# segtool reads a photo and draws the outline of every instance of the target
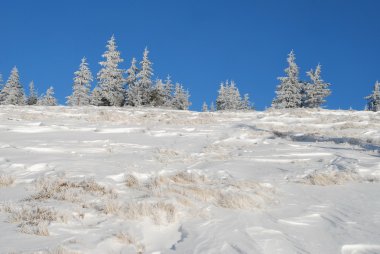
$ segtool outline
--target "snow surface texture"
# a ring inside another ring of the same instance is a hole
[[[368,112],[313,110],[269,110],[265,112],[241,112],[203,113],[155,109],[85,107],[81,108],[55,107],[23,107],[1,106],[0,114],[0,253],[271,253],[380,253],[380,113]]]

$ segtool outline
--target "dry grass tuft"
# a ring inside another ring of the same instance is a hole
[[[10,212],[9,221],[12,223],[17,223],[21,233],[34,234],[44,236],[49,236],[48,226],[52,221],[66,222],[68,217],[64,214],[57,213],[54,209],[47,207],[43,207],[35,205],[24,205],[20,207],[16,207],[15,205],[8,205],[5,211]]]
[[[90,194],[96,196],[105,196],[107,195],[115,199],[116,193],[112,192],[114,191],[99,184],[93,179],[85,179],[81,181],[71,181],[63,177],[43,177],[36,180],[35,183],[37,189],[37,193],[32,195],[28,200],[41,200],[50,199],[63,200],[68,201],[74,203],[82,202],[86,194]]]
[[[134,220],[146,217],[150,218],[156,225],[163,224],[172,223],[176,220],[177,214],[177,210],[175,205],[161,201],[152,202],[146,201],[135,203],[130,203],[126,205],[123,209],[123,216],[128,219],[132,219]]]
[[[3,187],[7,187],[13,184],[15,179],[11,176],[7,174],[3,173],[0,173],[0,188]]]
[[[139,186],[139,181],[134,175],[130,174],[126,174],[124,177],[124,181],[127,187],[134,188],[138,188]]]
[[[136,253],[140,254],[141,253],[145,253],[145,248],[144,244],[141,243],[136,240],[131,234],[124,232],[118,232],[115,236],[118,240],[120,242],[127,245],[131,245],[134,246]]]
[[[200,208],[207,204],[212,204],[218,207],[233,209],[254,209],[261,208],[273,200],[274,193],[274,189],[270,187],[262,185],[253,181],[238,181],[233,179],[217,178],[208,178],[204,175],[189,171],[181,171],[170,174],[162,174],[153,176],[146,180],[133,179],[132,183],[139,182],[139,190],[146,193],[146,197],[157,198],[162,201],[149,202],[148,198],[146,202],[135,203],[129,204],[125,210],[126,217],[132,219],[136,219],[142,216],[147,216],[153,219],[156,223],[167,222],[169,223],[177,217],[177,206],[189,207],[193,208],[196,207]],[[171,203],[166,202],[165,200],[171,200]],[[163,216],[160,211],[164,211]]]
[[[312,185],[326,186],[331,185],[339,185],[344,184],[348,182],[376,182],[380,180],[375,177],[364,177],[360,175],[357,171],[353,170],[344,170],[320,171],[316,170],[309,174],[308,174],[301,179],[296,182]]]
[[[57,246],[56,248],[48,250],[47,253],[48,254],[80,254],[83,252],[80,252],[69,250],[64,247],[61,245]]]

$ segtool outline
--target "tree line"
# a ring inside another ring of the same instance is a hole
[[[120,53],[117,49],[116,41],[113,35],[106,45],[107,49],[102,56],[104,60],[100,62],[101,68],[97,75],[97,85],[91,92],[90,90],[93,77],[85,58],[83,58],[78,70],[74,74],[73,91],[71,95],[67,97],[67,105],[72,106],[84,106],[88,105],[101,106],[114,106],[118,107],[127,106],[132,106],[134,107],[143,106],[164,107],[185,110],[191,105],[189,100],[190,94],[180,83],[173,84],[169,75],[164,82],[160,78],[153,82],[152,78],[154,75],[152,66],[153,64],[148,57],[149,51],[145,48],[142,59],[140,63],[140,67],[137,66],[137,60],[133,58],[129,69],[125,70],[118,66],[124,61],[121,57]]]
[[[94,78],[85,57],[81,61],[79,68],[74,74],[72,89],[72,94],[66,97],[68,106],[85,106],[89,105],[100,106],[113,106],[120,107],[125,106],[138,107],[142,106],[157,107],[162,107],[183,110],[187,110],[191,104],[189,100],[190,94],[178,81],[174,85],[169,75],[165,80],[160,79],[152,80],[154,74],[147,47],[144,51],[142,59],[138,64],[136,57],[132,59],[130,67],[126,70],[119,67],[123,60],[117,48],[115,37],[112,35],[106,46],[106,50],[102,56],[104,60],[99,63],[101,68],[96,76],[97,84],[91,92],[91,84]],[[295,61],[295,54],[292,49],[287,58],[288,66],[285,70],[285,76],[277,78],[280,82],[276,90],[276,96],[272,102],[272,107],[277,109],[286,108],[320,108],[326,101],[326,97],[331,94],[330,83],[324,81],[321,76],[322,69],[320,64],[306,73],[310,80],[304,81],[299,79],[299,68]],[[37,105],[52,106],[57,105],[53,87],[49,87],[44,94],[38,95],[35,89],[33,81],[29,84],[29,92],[27,96],[20,81],[18,69],[14,66],[7,81],[4,85],[0,74],[0,105]],[[253,104],[250,100],[248,94],[241,96],[235,81],[227,81],[221,83],[216,100],[216,107],[213,102],[209,106],[204,102],[202,106],[202,111],[230,110],[254,110]],[[371,94],[365,98],[367,102],[365,110],[380,111],[380,83],[377,81]]]

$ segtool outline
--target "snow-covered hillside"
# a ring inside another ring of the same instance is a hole
[[[2,106],[0,112],[0,253],[270,253],[380,253],[380,113],[347,111],[309,110],[293,110],[240,113],[203,113],[171,110],[86,107],[82,108],[54,107],[20,107]]]

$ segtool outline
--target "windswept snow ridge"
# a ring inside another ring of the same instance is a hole
[[[320,253],[380,253],[380,114],[371,112],[316,110],[270,110],[263,112],[232,112],[204,113],[158,109],[97,107],[26,107],[0,106],[0,227],[2,234],[0,238],[0,253]]]

